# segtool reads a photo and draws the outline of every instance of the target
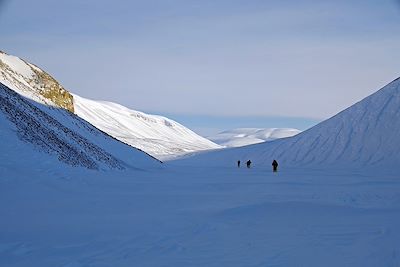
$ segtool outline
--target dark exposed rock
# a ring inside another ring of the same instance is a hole
[[[16,127],[19,138],[24,141],[32,144],[38,149],[53,154],[57,155],[59,160],[73,166],[81,166],[90,169],[99,169],[99,163],[113,169],[124,169],[123,163],[107,152],[78,133],[61,124],[60,122],[17,93],[0,83],[0,109]],[[57,112],[65,113],[74,124],[78,124],[81,127],[90,128],[91,132],[98,130],[72,114],[60,108]]]

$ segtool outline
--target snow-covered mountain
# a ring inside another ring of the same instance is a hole
[[[400,161],[400,77],[371,95],[329,119],[295,136],[255,145],[244,147],[228,149],[211,153],[207,153],[187,159],[189,161],[195,161],[199,164],[232,165],[238,160],[250,160],[257,165],[270,166],[273,159],[277,159],[281,166],[305,166],[310,165],[322,167],[327,165],[343,167],[388,167],[399,169]]]
[[[301,132],[300,130],[289,128],[267,128],[263,129],[259,128],[238,128],[235,129],[224,131],[208,138],[212,141],[222,146],[227,147],[238,147],[270,141],[282,138],[290,137],[295,135]]]
[[[105,133],[99,130],[73,113],[72,96],[47,74],[36,67],[17,58],[1,53],[0,58],[0,137],[1,143],[0,161],[10,168],[29,168],[48,166],[56,167],[62,162],[72,166],[79,166],[91,169],[118,169],[156,167],[160,166],[160,162],[144,152],[122,143]]]
[[[25,168],[29,169],[39,167],[50,166],[57,169],[61,162],[74,166],[79,166],[91,169],[116,169],[158,167],[160,162],[145,153],[120,142],[99,130],[80,118],[66,110],[39,103],[26,98],[0,83],[0,135],[1,145],[0,162],[11,168]]]
[[[111,136],[129,145],[142,150],[159,159],[163,160],[176,157],[191,152],[220,148],[220,146],[200,136],[178,123],[165,117],[150,115],[144,113],[129,109],[123,106],[109,102],[89,100],[69,92],[53,78],[48,74],[36,66],[17,57],[0,52],[0,82],[24,96],[28,98],[44,104],[69,110]]]
[[[180,124],[174,121],[164,117],[155,115],[150,115],[137,111],[129,109],[121,105],[115,103],[100,101],[96,101],[73,95],[75,113],[98,128],[125,143],[143,150],[157,158],[163,160],[167,160],[191,152],[221,148],[220,146],[202,137]]]

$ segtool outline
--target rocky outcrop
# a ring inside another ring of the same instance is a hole
[[[54,105],[74,113],[73,96],[60,84],[51,76],[47,73],[34,65],[26,62],[23,60],[0,51],[0,77],[2,80],[17,86],[22,91],[26,93],[30,91],[35,94],[42,96],[45,100],[49,101]]]
[[[36,75],[31,81],[32,85],[40,88],[40,94],[47,99],[51,100],[55,104],[59,107],[64,108],[74,114],[73,96],[66,90],[52,77],[46,72],[35,69],[32,69]]]

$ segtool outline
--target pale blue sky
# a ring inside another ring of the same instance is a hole
[[[193,1],[189,0],[139,1],[72,0],[66,1],[42,0],[0,0],[0,49],[28,60],[45,69],[71,91],[88,98],[114,101],[134,109],[169,116],[206,135],[218,130],[237,127],[242,120],[244,127],[295,127],[303,129],[336,113],[373,92],[400,75],[400,1],[390,0],[283,1],[221,0]]]

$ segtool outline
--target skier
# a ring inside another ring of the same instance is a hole
[[[247,168],[250,168],[251,164],[251,161],[249,160],[246,162]]]
[[[241,163],[239,159],[237,162],[238,169],[239,167],[240,169],[240,163]]]
[[[273,172],[277,172],[278,164],[278,162],[274,159],[272,163],[273,168]]]

